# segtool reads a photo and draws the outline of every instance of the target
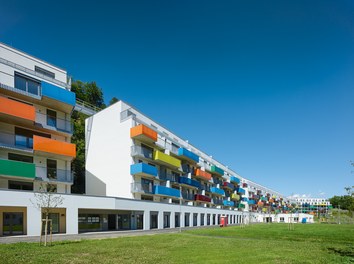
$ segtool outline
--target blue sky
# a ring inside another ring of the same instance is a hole
[[[354,185],[354,176],[349,161],[354,159],[354,2],[349,0],[333,1],[132,1],[100,1],[99,5],[93,1],[57,1],[50,4],[46,1],[0,1],[0,41],[6,43],[66,69],[76,79],[87,81],[96,81],[103,90],[107,102],[114,96],[130,103],[155,120],[224,164],[228,165],[241,175],[285,194],[301,194],[330,197],[336,194],[344,194],[344,186]]]

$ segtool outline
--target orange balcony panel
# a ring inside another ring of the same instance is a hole
[[[131,127],[130,134],[131,138],[136,138],[136,139],[152,141],[156,142],[157,140],[157,132],[142,124],[139,125],[132,128]]]
[[[205,180],[209,180],[207,181],[211,180],[211,174],[207,172],[203,171],[200,169],[196,169],[195,172],[195,176],[202,178]]]
[[[35,109],[33,106],[3,97],[0,97],[0,113],[28,120],[35,122]]]
[[[38,136],[34,135],[33,138],[33,147],[34,151],[38,151],[56,154],[59,155],[71,157],[75,158],[76,156],[76,146],[75,144],[59,141],[48,138]]]

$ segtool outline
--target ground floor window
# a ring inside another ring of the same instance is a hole
[[[201,226],[204,226],[204,219],[205,215],[203,214],[201,214],[201,219],[200,223],[201,221]]]
[[[170,226],[170,213],[164,213],[164,228],[169,228]]]
[[[189,224],[190,220],[189,222],[190,216],[190,214],[189,213],[185,213],[185,225],[186,227],[190,226],[190,222]]]
[[[175,227],[180,227],[180,214],[179,213],[175,213]]]
[[[137,214],[136,217],[136,228],[139,229],[143,229],[143,225],[144,219],[143,221],[144,217],[143,219],[143,214]]]
[[[280,217],[280,222],[284,222],[284,217]]]
[[[49,213],[48,218],[49,219],[51,220],[52,226],[52,233],[58,233],[60,232],[59,213]],[[42,231],[43,235],[44,234],[45,226],[45,222],[43,222]],[[50,231],[50,225],[48,222],[47,232],[49,233]],[[44,213],[42,215],[42,219],[45,219],[46,217]]]
[[[151,212],[150,215],[150,229],[154,229],[158,228],[158,213],[156,212]]]
[[[79,214],[78,220],[79,224],[79,231],[97,231],[102,229],[102,220],[100,216],[101,215],[93,214]]]
[[[118,214],[118,230],[130,230],[131,228],[131,215],[129,214]]]
[[[3,215],[3,235],[21,235],[24,233],[23,220],[23,213],[21,212],[4,212]]]
[[[197,226],[198,216],[197,212],[196,214],[195,212],[193,215],[193,226]]]

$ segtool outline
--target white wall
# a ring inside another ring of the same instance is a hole
[[[23,52],[10,47],[0,43],[0,57],[17,64],[30,69],[33,70],[35,69],[35,65],[54,73],[55,75],[55,79],[56,79],[62,82],[66,83],[67,79],[66,81],[67,76],[66,71],[46,62],[42,60],[38,59]],[[0,64],[1,66],[0,71],[2,71],[4,66],[1,62]],[[13,86],[13,81],[12,84],[8,84],[6,85]],[[13,70],[12,73],[13,75]]]
[[[120,121],[121,103],[118,102],[86,120],[86,194],[93,195],[121,197],[128,198],[132,198],[131,187],[132,177],[130,174],[130,165],[132,164],[131,151],[132,142],[130,138],[130,129],[132,126],[132,121],[129,119],[121,123]]]

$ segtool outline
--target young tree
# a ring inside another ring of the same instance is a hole
[[[41,218],[43,213],[45,217],[45,219],[41,219],[41,222],[45,221],[44,240],[44,246],[48,245],[47,244],[48,226],[49,219],[49,215],[53,210],[55,208],[59,207],[63,202],[64,198],[60,195],[56,194],[54,191],[54,186],[47,183],[41,183],[39,192],[34,193],[34,200],[31,200],[31,202],[41,213]],[[41,229],[41,233],[42,235],[42,231]]]

